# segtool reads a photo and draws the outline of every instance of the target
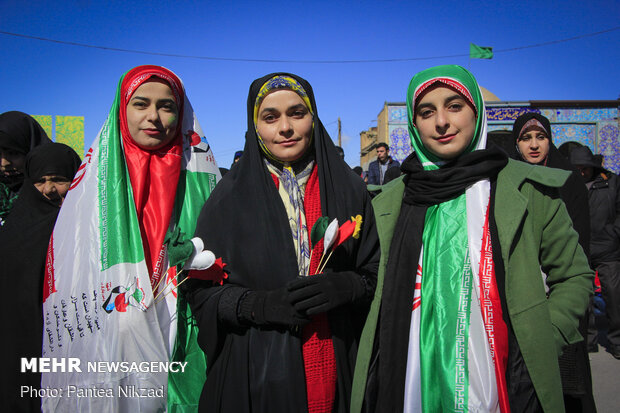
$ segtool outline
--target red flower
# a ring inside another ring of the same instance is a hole
[[[348,239],[354,234],[356,227],[356,221],[349,220],[340,226],[337,237],[336,241],[333,247],[334,249],[340,245]]]
[[[228,278],[228,274],[224,271],[224,267],[228,264],[223,263],[222,258],[217,258],[214,264],[208,268],[203,270],[190,270],[187,277],[193,279],[208,281],[211,281],[217,284],[223,285],[223,280]]]

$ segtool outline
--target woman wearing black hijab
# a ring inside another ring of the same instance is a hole
[[[196,283],[187,288],[187,295],[200,330],[198,341],[207,356],[207,378],[198,410],[216,412],[348,412],[353,366],[360,332],[374,291],[379,257],[378,241],[370,199],[363,182],[342,160],[318,117],[312,89],[309,83],[296,75],[276,72],[256,80],[251,85],[248,100],[248,129],[243,157],[220,182],[203,208],[197,224],[196,235],[204,240],[205,247],[226,263],[229,276],[222,286],[208,282]],[[324,242],[311,246],[308,237],[315,222],[322,216],[343,223],[355,216],[363,220],[360,233],[333,250],[322,274],[315,275]]]
[[[559,151],[553,143],[550,122],[546,117],[536,113],[526,113],[517,118],[513,126],[512,134],[517,152],[515,159],[523,161],[528,163],[570,171],[571,173],[565,185],[560,188],[560,195],[566,206],[573,223],[575,229],[579,235],[579,242],[587,256],[589,256],[590,221],[587,191],[581,175]]]
[[[39,145],[51,142],[44,130],[32,117],[24,113],[16,111],[11,111],[0,114],[0,227],[4,223],[11,209],[24,179],[24,166],[25,158],[29,151]]]
[[[5,333],[12,335],[5,342],[2,354],[2,394],[0,398],[7,411],[17,412],[26,411],[40,411],[40,400],[29,392],[21,397],[21,386],[28,386],[38,390],[40,386],[40,373],[20,373],[20,358],[41,357],[43,324],[42,309],[42,294],[44,270],[49,240],[61,205],[70,183],[80,164],[80,159],[73,149],[62,143],[51,143],[33,149],[26,155],[24,172],[25,177],[12,212],[5,224],[0,230],[0,279],[6,288],[2,303],[1,313],[5,315],[3,320]]]
[[[588,196],[586,187],[581,175],[560,152],[553,143],[550,122],[546,117],[536,113],[526,113],[517,118],[513,126],[512,134],[517,152],[517,159],[528,163],[570,171],[571,174],[564,185],[559,189],[559,193],[566,206],[574,228],[579,236],[579,243],[589,258],[590,224]],[[590,366],[585,340],[567,347],[559,360],[566,408],[567,412],[596,412],[592,391],[592,383]],[[583,317],[580,321],[579,330],[583,337],[587,337],[587,318]]]

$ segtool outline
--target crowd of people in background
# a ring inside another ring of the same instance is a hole
[[[414,75],[407,90],[408,125],[413,151],[402,163],[391,157],[388,142],[376,143],[376,158],[365,170],[345,164],[343,148],[335,145],[321,122],[310,82],[292,73],[272,73],[254,80],[248,90],[245,147],[236,152],[230,168],[217,168],[181,81],[171,70],[157,66],[139,66],[122,75],[108,119],[83,160],[68,145],[53,143],[32,116],[19,112],[0,113],[0,275],[13,292],[1,302],[8,333],[0,398],[7,411],[189,411],[212,412],[427,412],[450,411],[519,412],[596,412],[588,352],[596,352],[603,343],[614,358],[620,359],[620,181],[587,146],[575,143],[557,149],[549,120],[533,112],[514,120],[510,153],[488,140],[486,109],[478,83],[472,74],[458,65],[435,66]],[[40,357],[79,358],[84,362],[113,360],[135,362],[172,361],[188,364],[182,372],[77,373],[21,372],[20,360]],[[85,388],[131,386],[166,389],[151,397],[71,398],[35,390],[71,385]],[[594,314],[602,309],[608,322],[606,337],[602,337]],[[23,386],[36,389],[24,397]]]

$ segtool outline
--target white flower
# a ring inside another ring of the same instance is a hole
[[[194,246],[194,250],[191,255],[184,265],[183,269],[190,270],[204,270],[212,266],[216,260],[215,256],[212,252],[208,250],[204,250],[204,243],[201,238],[197,237],[190,239]]]
[[[337,237],[339,227],[337,218],[335,218],[328,226],[325,232],[324,237],[324,252],[326,252],[334,243]]]

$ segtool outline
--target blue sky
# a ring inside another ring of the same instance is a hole
[[[500,50],[575,37],[620,26],[620,1],[523,1],[519,2],[485,1],[357,1],[353,2],[323,1],[302,2],[218,1],[44,1],[0,0],[0,31],[108,47],[174,54],[249,59],[307,60],[346,60],[416,58],[468,54],[470,42]],[[215,61],[124,53],[58,44],[0,34],[0,81],[3,86],[0,111],[19,110],[32,114],[85,116],[85,145],[90,146],[109,112],[120,75],[139,64],[158,64],[172,69],[182,80],[219,165],[229,168],[234,152],[244,146],[247,93],[252,80],[274,71],[289,71],[307,78],[314,88],[319,115],[333,139],[337,138],[337,117],[342,119],[346,160],[352,167],[359,164],[359,132],[373,126],[384,101],[404,101],[409,79],[420,70],[439,64],[460,64],[470,69],[481,84],[503,100],[566,99],[617,99],[620,94],[620,30],[553,45],[507,52],[497,52],[492,60],[469,60],[466,56],[391,63],[318,64],[314,63],[266,63]]]

